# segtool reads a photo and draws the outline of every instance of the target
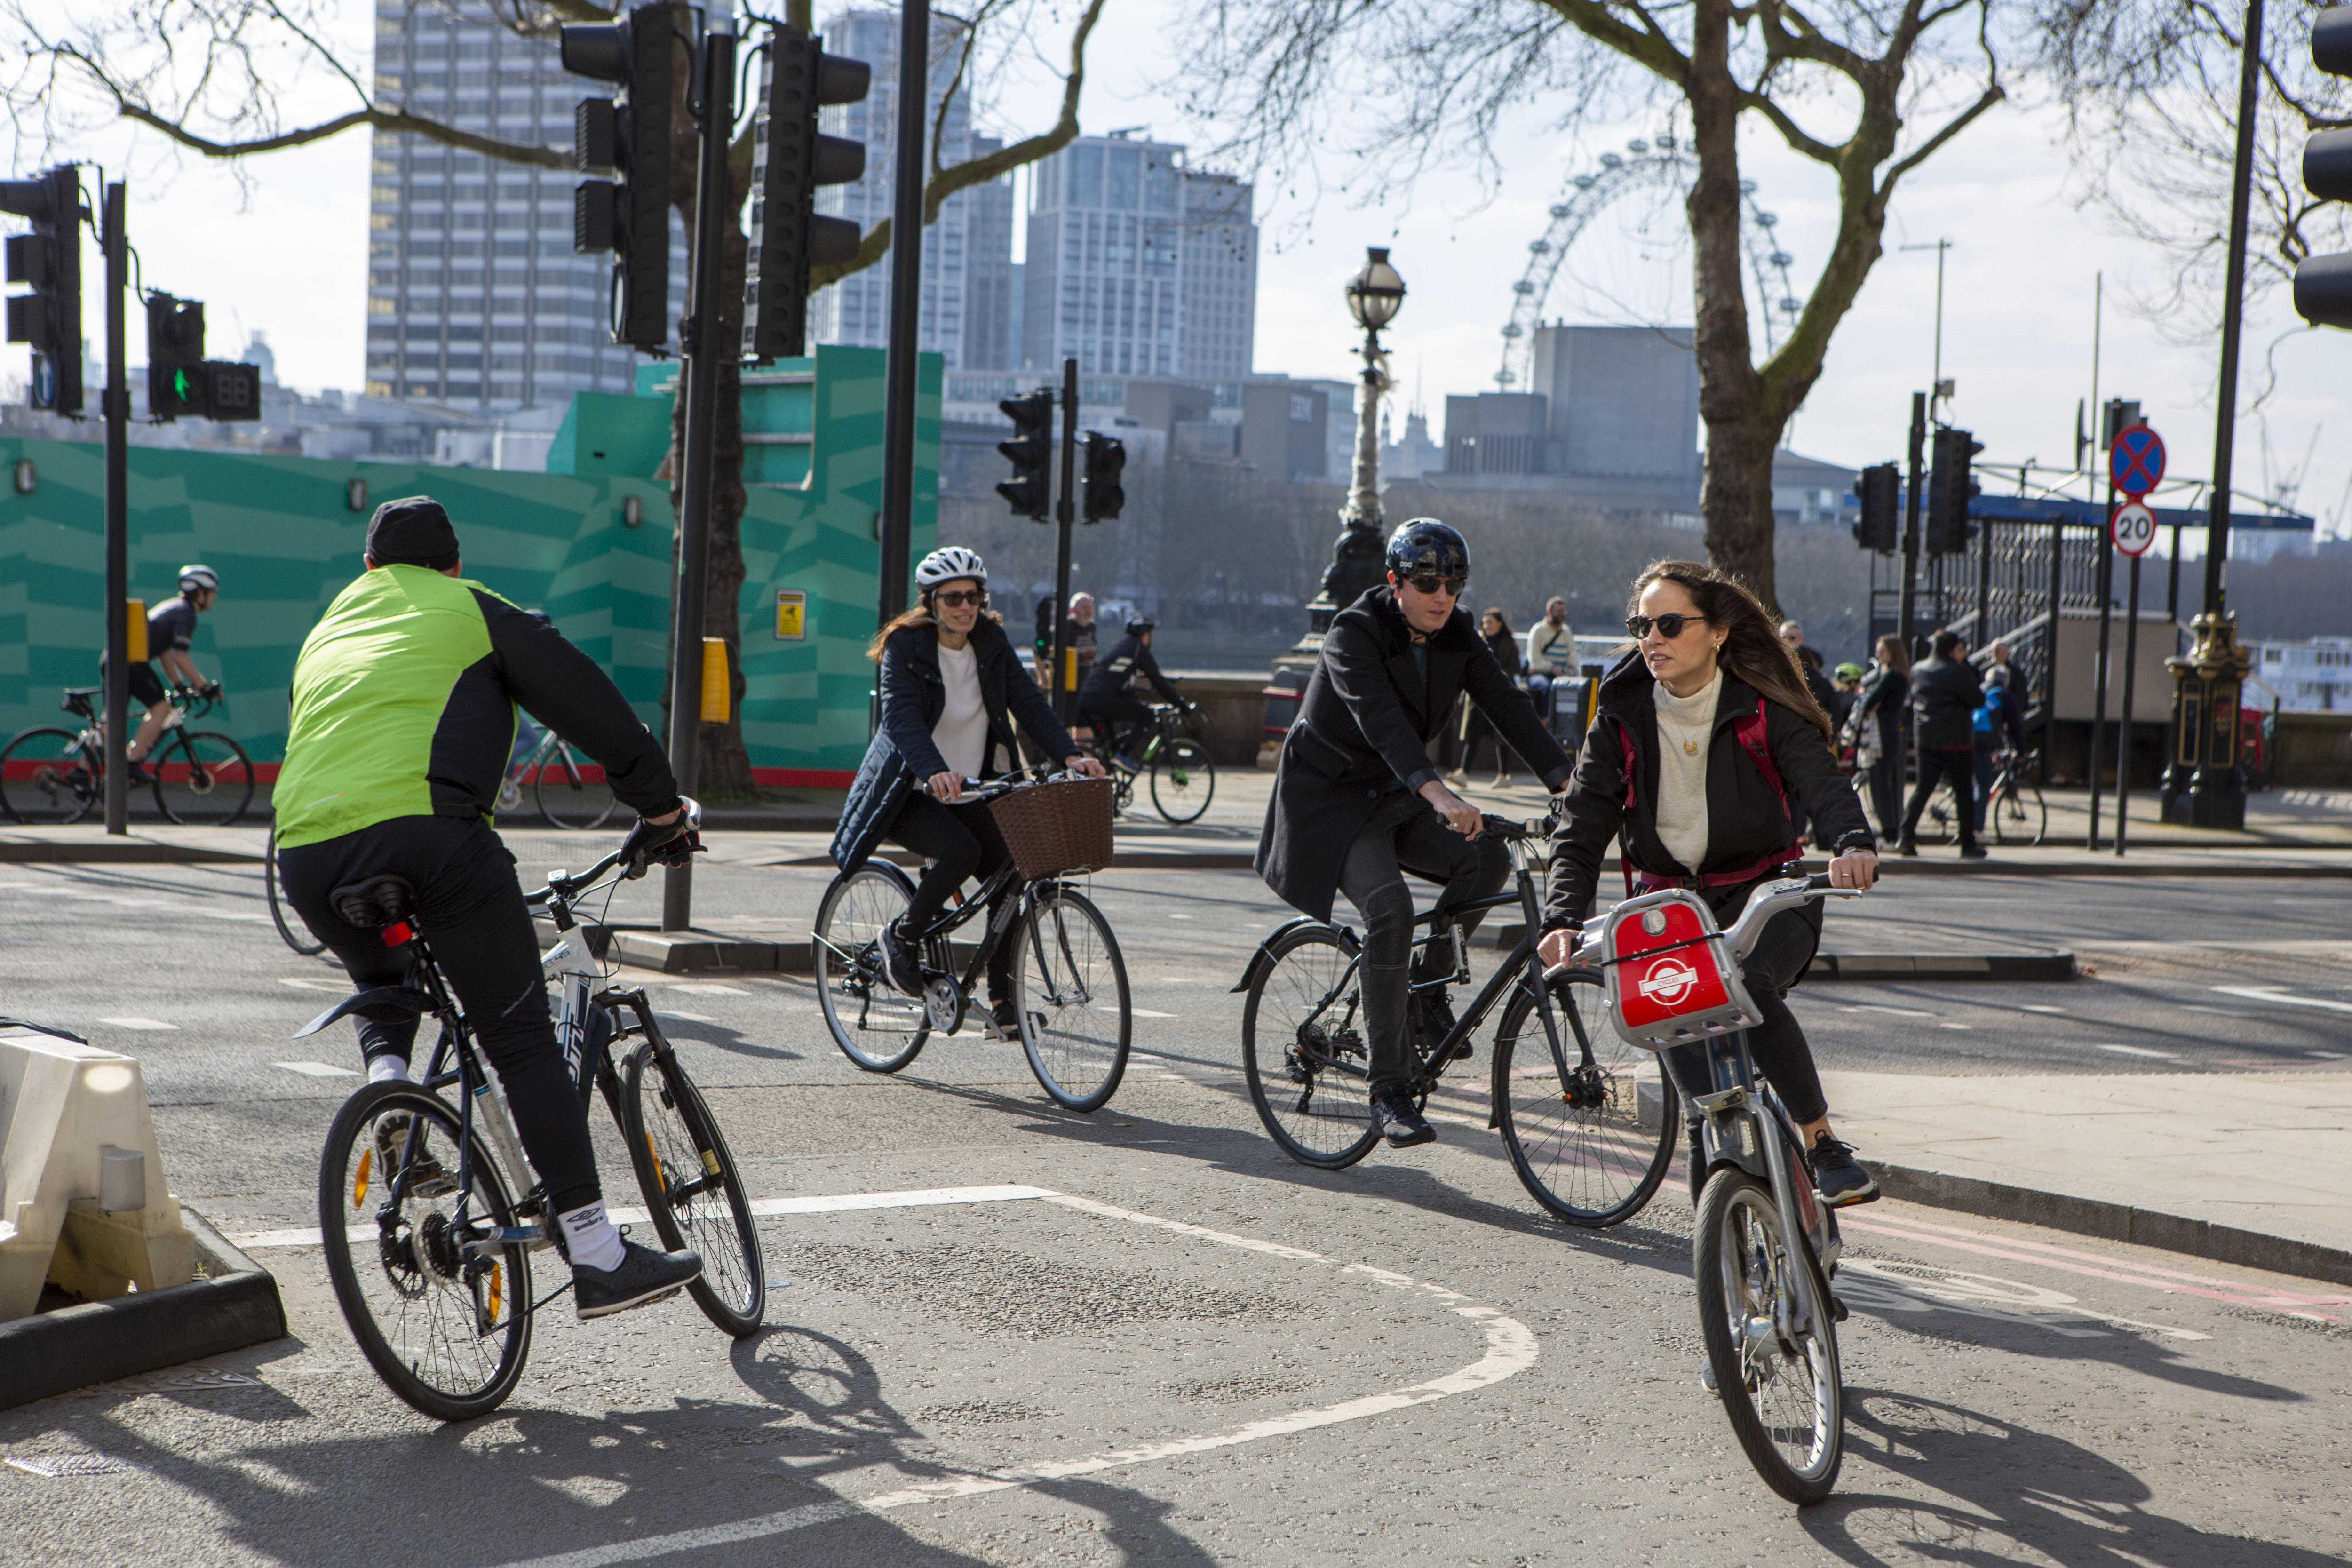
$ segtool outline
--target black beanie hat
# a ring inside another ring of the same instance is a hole
[[[460,558],[458,541],[445,509],[431,498],[417,496],[384,502],[374,513],[366,533],[366,554],[378,565],[409,564],[444,571],[457,564]]]

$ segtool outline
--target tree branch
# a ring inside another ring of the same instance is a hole
[[[1910,153],[1892,163],[1877,188],[1877,195],[1882,204],[1890,197],[1897,181],[1911,170],[1923,163],[1982,114],[2007,97],[2006,89],[1995,81],[1987,87],[1976,102],[1957,115]]]

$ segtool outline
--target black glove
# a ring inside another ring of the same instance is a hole
[[[624,844],[622,853],[634,876],[642,874],[648,866],[657,865],[673,869],[688,864],[691,855],[702,849],[698,832],[683,815],[668,824],[657,824],[640,818]]]
[[[215,680],[207,682],[197,689],[198,695],[209,699],[217,700],[222,694],[221,683]]]

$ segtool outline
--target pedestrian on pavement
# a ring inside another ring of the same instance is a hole
[[[1837,666],[1832,673],[1833,691],[1828,709],[1834,728],[1842,732],[1860,694],[1864,668],[1859,664],[1845,662]]]
[[[910,997],[922,994],[919,938],[968,878],[990,876],[1010,861],[1010,853],[985,805],[959,805],[966,781],[980,782],[1020,766],[1011,719],[1040,751],[1088,777],[1104,777],[1103,765],[1081,753],[1034,683],[1024,678],[1013,642],[986,608],[987,568],[977,552],[951,545],[929,553],[915,569],[919,603],[883,626],[867,651],[879,667],[880,721],[853,783],[829,852],[845,875],[862,866],[885,837],[929,861],[906,911],[880,935],[887,981]],[[1016,943],[1000,942],[990,962],[991,1028],[998,1039],[1019,1039],[1019,1023],[1010,979]],[[991,903],[992,918],[1015,888],[1010,882]]]
[[[2011,687],[2011,670],[2007,665],[1994,664],[1988,672],[1981,701],[1972,715],[1974,733],[1973,769],[1975,783],[1975,826],[1979,836],[1984,830],[1990,795],[2000,753],[2021,752],[2026,744],[2022,710]]]
[[[543,1181],[559,1245],[572,1267],[576,1315],[586,1320],[651,1303],[699,1276],[703,1262],[694,1251],[657,1252],[622,1237],[604,1208],[583,1100],[552,1028],[535,927],[508,852],[490,825],[521,704],[600,764],[614,794],[639,816],[622,849],[634,864],[685,865],[698,842],[666,755],[604,669],[551,626],[461,575],[459,540],[442,505],[423,496],[385,502],[367,528],[363,573],[338,595],[303,643],[291,678],[289,737],[274,795],[278,875],[289,900],[362,991],[404,984],[412,956],[374,925],[352,925],[336,891],[392,876],[414,889],[414,911],[504,1089],[524,1152]],[[416,1015],[389,1020],[356,1016],[370,1081],[410,1079]],[[413,1124],[404,1113],[378,1120],[374,1147],[388,1167],[404,1156]],[[419,1142],[417,1181],[455,1183],[453,1173]]]
[[[1822,656],[1806,643],[1804,628],[1799,621],[1789,619],[1780,623],[1778,635],[1798,658],[1801,674],[1808,690],[1825,712],[1830,710],[1834,697],[1834,687],[1825,673]]]
[[[1930,656],[1914,671],[1909,689],[1918,762],[1915,786],[1905,813],[1897,854],[1906,858],[1916,857],[1916,826],[1938,781],[1948,780],[1953,796],[1962,859],[1986,859],[1987,853],[1977,841],[1974,778],[1974,712],[1980,704],[1980,677],[1968,659],[1968,647],[1960,635],[1948,628],[1934,633]]]
[[[1556,735],[1558,688],[1570,673],[1577,661],[1575,637],[1568,624],[1566,600],[1555,595],[1547,602],[1545,615],[1528,633],[1524,665],[1528,688],[1539,716]]]
[[[1570,961],[1576,927],[1591,913],[1604,850],[1616,840],[1631,893],[1682,887],[1697,893],[1727,928],[1763,880],[1801,871],[1790,797],[1802,799],[1833,851],[1827,868],[1833,886],[1868,889],[1878,873],[1875,839],[1831,751],[1829,720],[1803,686],[1792,647],[1776,638],[1761,603],[1737,581],[1701,563],[1660,561],[1635,580],[1626,624],[1637,643],[1603,678],[1598,710],[1554,837],[1541,955],[1549,967]],[[1825,1096],[1805,1036],[1782,997],[1804,972],[1819,944],[1822,905],[1817,900],[1774,916],[1741,971],[1762,1019],[1747,1033],[1750,1052],[1801,1130],[1815,1187],[1833,1206],[1866,1202],[1878,1195],[1874,1178],[1832,1134]],[[1682,1047],[1663,1053],[1689,1106],[1713,1090],[1705,1047]],[[1696,1120],[1689,1124],[1694,1202],[1706,1165]]]
[[[1901,787],[1908,719],[1910,662],[1900,637],[1889,635],[1879,637],[1873,664],[1864,678],[1848,721],[1855,742],[1857,772],[1865,779],[1882,839],[1900,839]]]
[[[1081,690],[1097,656],[1097,635],[1095,601],[1090,594],[1076,592],[1070,596],[1070,614],[1062,623],[1066,661],[1074,660],[1075,676],[1065,683],[1064,689]],[[1039,683],[1052,691],[1054,683],[1048,670],[1053,656],[1054,618],[1057,601],[1050,595],[1040,600],[1036,609],[1036,627],[1034,659]]]
[[[1386,580],[1336,615],[1284,743],[1255,865],[1259,874],[1286,902],[1316,921],[1329,921],[1336,893],[1344,892],[1364,919],[1360,974],[1373,1122],[1394,1148],[1430,1142],[1435,1134],[1406,1088],[1413,1066],[1406,1030],[1418,1026],[1424,1040],[1440,1040],[1454,1025],[1443,981],[1454,966],[1448,930],[1475,931],[1478,911],[1450,924],[1441,912],[1420,964],[1412,965],[1414,908],[1405,872],[1444,884],[1439,911],[1495,893],[1509,877],[1509,854],[1482,834],[1481,814],[1449,790],[1425,751],[1462,693],[1492,717],[1504,737],[1557,793],[1570,778],[1570,762],[1541,723],[1528,695],[1513,686],[1458,600],[1469,576],[1469,552],[1459,532],[1440,521],[1420,518],[1401,524],[1385,543]]]
[[[1464,785],[1475,766],[1481,742],[1491,738],[1496,755],[1496,773],[1490,788],[1501,789],[1510,783],[1508,754],[1496,726],[1486,711],[1474,704],[1465,704],[1462,731],[1464,748],[1458,766],[1449,782]],[[1480,616],[1481,635],[1507,678],[1516,682],[1521,675],[1520,644],[1501,607],[1488,607]]]
[[[1181,708],[1189,708],[1180,690],[1161,671],[1150,648],[1157,623],[1151,617],[1138,616],[1128,620],[1123,637],[1091,668],[1079,693],[1076,709],[1078,721],[1093,726],[1105,755],[1130,773],[1140,771],[1139,742],[1153,722],[1150,706],[1131,689],[1139,677],[1160,700]]]
[[[180,568],[177,596],[159,605],[147,617],[148,659],[130,662],[127,674],[129,697],[145,709],[144,718],[126,744],[127,777],[132,784],[152,783],[153,776],[143,763],[174,710],[154,667],[159,662],[172,684],[215,699],[222,689],[216,682],[207,682],[192,661],[192,641],[200,614],[211,608],[218,595],[218,575],[210,566],[192,563]],[[100,659],[100,682],[105,679],[106,659],[102,651]],[[100,734],[104,731],[105,716],[101,713]]]

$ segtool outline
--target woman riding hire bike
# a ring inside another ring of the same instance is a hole
[[[922,994],[916,935],[939,918],[951,894],[972,875],[987,878],[1009,861],[1010,853],[985,805],[958,805],[965,779],[986,779],[1020,765],[1008,713],[1040,750],[1088,777],[1103,777],[1102,764],[1082,755],[1026,671],[997,616],[986,611],[986,566],[977,552],[950,545],[926,555],[915,570],[920,602],[881,628],[868,652],[879,666],[880,722],[853,784],[830,849],[843,873],[857,869],[885,837],[930,861],[903,917],[883,931],[880,947],[887,981],[908,996]],[[1015,943],[1005,942],[992,955],[988,975],[992,1026],[999,1038],[1019,1039],[1019,1021],[1010,983]]]
[[[1727,928],[1756,888],[1801,860],[1788,798],[1793,795],[1810,815],[1818,840],[1832,847],[1832,885],[1868,889],[1877,875],[1876,842],[1830,749],[1828,719],[1808,692],[1794,657],[1751,592],[1706,564],[1665,560],[1650,567],[1634,582],[1627,626],[1637,645],[1603,677],[1596,713],[1554,840],[1542,956],[1550,966],[1569,961],[1573,926],[1591,913],[1602,853],[1617,838],[1632,893],[1682,887],[1697,892]],[[1832,1206],[1869,1202],[1879,1194],[1874,1178],[1831,1132],[1824,1093],[1804,1035],[1782,997],[1811,962],[1822,921],[1818,900],[1774,916],[1741,972],[1762,1020],[1748,1032],[1750,1053],[1800,1127],[1816,1187]],[[1682,1047],[1664,1053],[1687,1103],[1712,1089],[1704,1047]],[[1705,1175],[1695,1120],[1691,1129],[1693,1200]]]

